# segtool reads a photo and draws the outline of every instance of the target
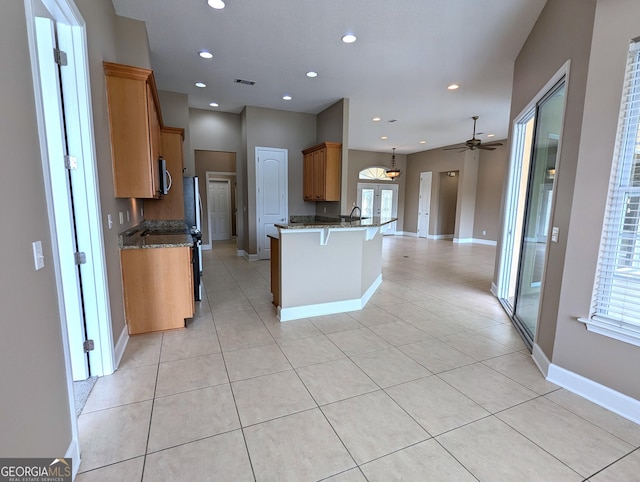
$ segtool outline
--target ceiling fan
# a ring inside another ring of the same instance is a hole
[[[445,148],[442,150],[449,150],[462,149],[458,152],[462,152],[466,150],[474,150],[478,149],[485,150],[495,150],[495,146],[500,146],[503,144],[499,142],[495,142],[483,144],[481,140],[475,137],[476,133],[476,122],[479,116],[473,116],[472,118],[474,122],[473,130],[473,134],[472,138],[468,140],[461,146],[457,146]]]

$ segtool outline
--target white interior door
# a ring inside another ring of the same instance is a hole
[[[231,238],[230,184],[228,180],[220,180],[210,179],[208,183],[208,191],[207,191],[209,211],[209,239],[214,240],[227,240]]]
[[[432,180],[432,172],[422,172],[420,175],[419,202],[418,225],[418,237],[427,238],[428,236],[430,217],[430,204]]]
[[[287,182],[287,168],[288,151],[283,149],[256,147],[256,175],[257,191],[256,195],[257,235],[258,259],[270,259],[270,242],[268,236],[277,234],[276,223],[285,223],[288,217],[287,196],[288,189]]]

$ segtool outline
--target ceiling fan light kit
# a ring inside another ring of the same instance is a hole
[[[460,145],[446,148],[443,148],[443,150],[452,150],[461,149],[457,152],[463,152],[467,150],[495,150],[496,146],[502,146],[502,143],[498,142],[487,143],[483,144],[481,140],[476,138],[476,122],[479,116],[474,116],[470,118],[473,119],[474,124],[473,127],[473,134],[471,139],[465,141],[464,145]]]

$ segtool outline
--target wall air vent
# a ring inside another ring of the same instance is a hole
[[[250,80],[236,78],[234,81],[235,83],[239,84],[253,86],[257,82]]]

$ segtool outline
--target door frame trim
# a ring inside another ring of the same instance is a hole
[[[229,224],[230,239],[233,239],[232,226],[232,217],[233,215],[231,203],[232,194],[231,193],[231,183],[232,179],[218,176],[226,173],[219,173],[210,171],[206,171],[206,190],[207,196],[206,203],[207,207],[206,211],[208,234],[208,244],[201,247],[206,250],[212,249],[212,234],[211,225],[209,217],[210,211],[208,186],[210,181],[223,182],[227,183],[229,188],[228,205],[228,212],[229,216],[228,220]],[[235,176],[235,173],[227,173],[226,175]]]
[[[276,152],[284,154],[285,171],[284,176],[285,218],[288,218],[288,149],[284,148],[277,148],[256,146],[254,151],[255,157],[255,219],[256,251],[255,258],[256,260],[263,259],[260,254],[260,221],[259,221],[261,212],[262,213],[259,201],[260,201],[260,196],[258,196],[259,182],[260,184],[259,151],[270,152]]]
[[[513,223],[507,221],[515,216],[518,201],[513,199],[514,183],[518,182],[513,168],[515,160],[519,154],[521,147],[517,142],[511,141],[507,180],[505,187],[505,208],[502,214],[502,230],[499,246],[499,260],[497,264],[497,272],[495,289],[494,293],[510,317],[515,317],[515,310],[508,310],[503,300],[508,299],[508,275],[506,271],[506,258],[510,256],[513,246],[508,242],[509,230]],[[532,99],[513,119],[511,129],[511,138],[516,139],[516,132],[520,132],[522,123],[531,116],[531,112],[535,110],[539,104],[563,78],[566,90],[562,113],[562,132],[564,133],[567,103],[569,94],[570,72],[571,59],[568,59],[537,93]],[[545,275],[550,245],[547,241],[545,251],[545,265],[542,276],[538,312],[539,317],[544,295]],[[557,197],[556,193],[557,173],[554,182],[554,193],[552,198],[551,211],[548,223],[552,227]],[[562,136],[560,136],[557,149],[556,172],[560,170],[562,142]],[[539,318],[531,343],[536,344],[539,322]],[[530,344],[528,338],[524,337],[526,343]],[[516,328],[520,330],[517,324],[513,323]]]

